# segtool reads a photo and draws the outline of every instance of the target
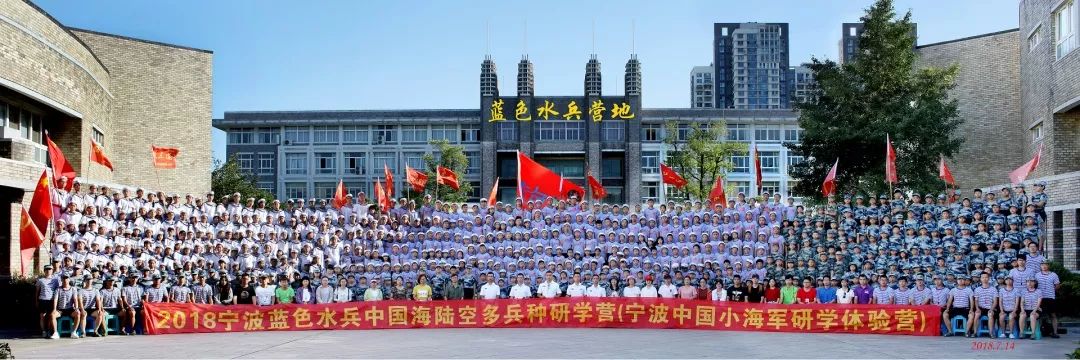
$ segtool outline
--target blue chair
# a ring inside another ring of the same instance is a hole
[[[992,335],[989,329],[990,323],[990,319],[985,315],[981,315],[977,321],[977,325],[976,336],[978,337],[984,335],[988,336],[988,337]]]
[[[951,334],[956,335],[960,335],[962,336],[966,334],[967,320],[966,316],[956,316],[951,319],[952,330],[951,328]]]
[[[1029,327],[1022,333],[1019,335],[1028,335],[1032,336],[1035,340],[1040,340],[1041,338],[1041,326],[1037,326],[1033,329]]]
[[[71,333],[77,329],[73,329],[74,321],[71,317],[67,316],[62,316],[57,319],[57,333],[61,336],[67,336],[71,334]]]
[[[108,334],[119,334],[121,327],[120,320],[119,316],[106,313],[105,318],[106,326],[106,330]]]

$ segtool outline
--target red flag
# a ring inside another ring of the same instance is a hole
[[[46,169],[42,174],[37,184],[30,204],[29,215],[31,219],[41,234],[46,234],[48,226],[52,221],[54,215],[51,202],[52,190],[49,184],[48,174]]]
[[[944,157],[940,155],[939,170],[939,178],[946,182],[946,184],[955,186],[955,181],[950,169],[947,166]]]
[[[343,179],[341,179],[335,191],[332,205],[336,208],[340,209],[348,204],[348,201],[346,196],[347,192],[343,183]]]
[[[762,184],[762,174],[761,161],[758,149],[755,143],[754,150],[754,162],[756,178],[756,185],[758,189],[758,194],[762,193],[761,192]]]
[[[518,156],[518,170],[517,174],[518,182],[517,193],[523,207],[527,208],[528,203],[533,200],[540,200],[546,197],[553,197],[559,199],[566,199],[569,193],[584,194],[584,189],[558,174],[551,171],[519,151]]]
[[[886,162],[886,179],[887,183],[895,184],[898,183],[898,178],[896,164],[896,155],[895,150],[891,142],[891,137],[887,134]]]
[[[497,195],[499,182],[499,178],[497,177],[493,185],[488,197],[487,202],[489,207],[494,206],[496,206],[495,205],[497,201]]]
[[[380,208],[385,212],[389,212],[392,205],[390,200],[387,196],[380,181],[376,180],[375,187],[376,196],[376,200]]]
[[[423,192],[425,188],[428,177],[426,174],[420,171],[413,169],[406,164],[406,169],[407,181],[411,186],[414,191],[419,192]]]
[[[176,169],[176,160],[179,150],[178,148],[152,146],[152,150],[154,158],[154,164],[156,168],[172,169]]]
[[[596,200],[600,200],[607,196],[606,190],[599,181],[589,174],[587,177],[588,184],[592,193],[592,197]]]
[[[722,177],[718,176],[710,193],[709,197],[710,205],[714,206],[718,204],[726,207],[727,202]]]
[[[389,168],[387,164],[384,163],[384,172],[386,179],[386,193],[388,197],[393,198],[394,192],[393,175]]]
[[[44,237],[35,224],[25,208],[20,206],[21,211],[20,228],[20,246],[22,258],[22,267],[23,273],[27,273],[26,266],[30,261],[34,252],[44,241]]]
[[[59,183],[59,179],[66,176],[68,180],[65,185],[65,190],[70,191],[77,175],[71,164],[66,159],[60,148],[56,145],[46,133],[46,137],[49,160],[51,164],[55,183]]]
[[[1009,173],[1009,180],[1014,184],[1020,184],[1027,178],[1030,173],[1035,171],[1040,161],[1043,145],[1041,144],[1035,156],[1028,162]]]
[[[91,141],[91,149],[90,160],[94,162],[98,163],[106,167],[111,171],[114,171],[113,166],[110,160],[108,159],[103,150],[95,141]]]
[[[455,190],[455,191],[459,189],[459,185],[457,175],[451,169],[441,166],[437,166],[437,183],[442,185],[446,185],[450,187]]]
[[[835,188],[835,181],[839,159],[837,159],[824,181],[822,186],[822,190],[823,196],[827,198],[834,192]]]
[[[671,184],[677,188],[681,188],[688,183],[685,179],[672,169],[665,164],[661,163],[660,167],[662,178],[662,182],[666,184]]]

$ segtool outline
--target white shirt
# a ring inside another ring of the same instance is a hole
[[[495,299],[499,298],[500,290],[497,284],[491,283],[487,283],[482,286],[480,290],[480,294],[479,294],[482,299],[489,300]]]
[[[623,297],[641,297],[641,289],[636,286],[628,286],[624,288],[623,293]]]
[[[658,292],[657,292],[660,297],[667,298],[674,298],[677,296],[678,292],[677,288],[672,284],[662,284],[659,288]]]
[[[573,283],[567,286],[566,295],[570,297],[581,297],[586,295],[587,288],[583,284],[579,283]]]
[[[351,301],[351,290],[346,287],[338,287],[334,289],[334,302],[341,303],[347,302]]]
[[[837,304],[851,304],[855,296],[854,291],[850,288],[845,292],[842,288],[837,288]]]
[[[518,284],[513,286],[512,285],[509,295],[510,298],[515,299],[523,299],[531,297],[532,295],[530,287],[527,285],[522,284]]]
[[[711,299],[714,301],[727,301],[727,292],[726,290],[721,288],[722,289],[714,289],[711,293]]]
[[[639,296],[643,298],[654,298],[658,297],[658,292],[656,286],[646,284],[641,290]]]
[[[256,303],[263,306],[272,305],[275,295],[276,285],[268,285],[266,286],[259,286],[255,288]]]
[[[606,292],[604,287],[598,285],[594,285],[587,288],[585,296],[590,297],[606,297]],[[568,291],[569,294],[569,288]]]
[[[542,297],[547,298],[554,298],[560,295],[561,291],[559,284],[553,281],[549,281],[543,283],[539,285],[537,291]]]

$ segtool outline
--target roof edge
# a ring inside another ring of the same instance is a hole
[[[982,34],[961,38],[939,42],[916,46],[916,49],[935,46],[942,45],[964,41],[985,37],[993,36],[1013,32],[1019,32],[1019,28],[1014,28],[988,33]]]
[[[90,47],[88,44],[87,44],[70,30],[71,29],[60,22],[50,14],[30,0],[24,0],[24,2],[45,16],[56,25],[67,33],[87,50],[91,55],[108,74],[111,71],[107,67]]]
[[[149,44],[174,48],[199,52],[213,54],[212,50],[203,49],[180,45],[150,40],[115,34],[74,27],[65,27],[66,30],[92,34],[110,37]]]

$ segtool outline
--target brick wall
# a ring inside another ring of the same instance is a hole
[[[1023,123],[1025,132],[1036,124],[1042,123],[1044,135],[1043,139],[1034,139],[1029,132],[1024,137],[1025,157],[1030,158],[1041,144],[1044,148],[1042,166],[1036,171],[1035,176],[1045,176],[1080,170],[1080,122],[1076,107],[1070,113],[1057,110],[1072,103],[1080,97],[1080,50],[1074,50],[1059,59],[1055,53],[1054,38],[1054,24],[1051,16],[1061,0],[1023,0],[1019,7],[1020,30],[1023,42],[1021,53],[1022,94],[1021,101]],[[1033,48],[1029,39],[1036,34],[1041,40]]]

